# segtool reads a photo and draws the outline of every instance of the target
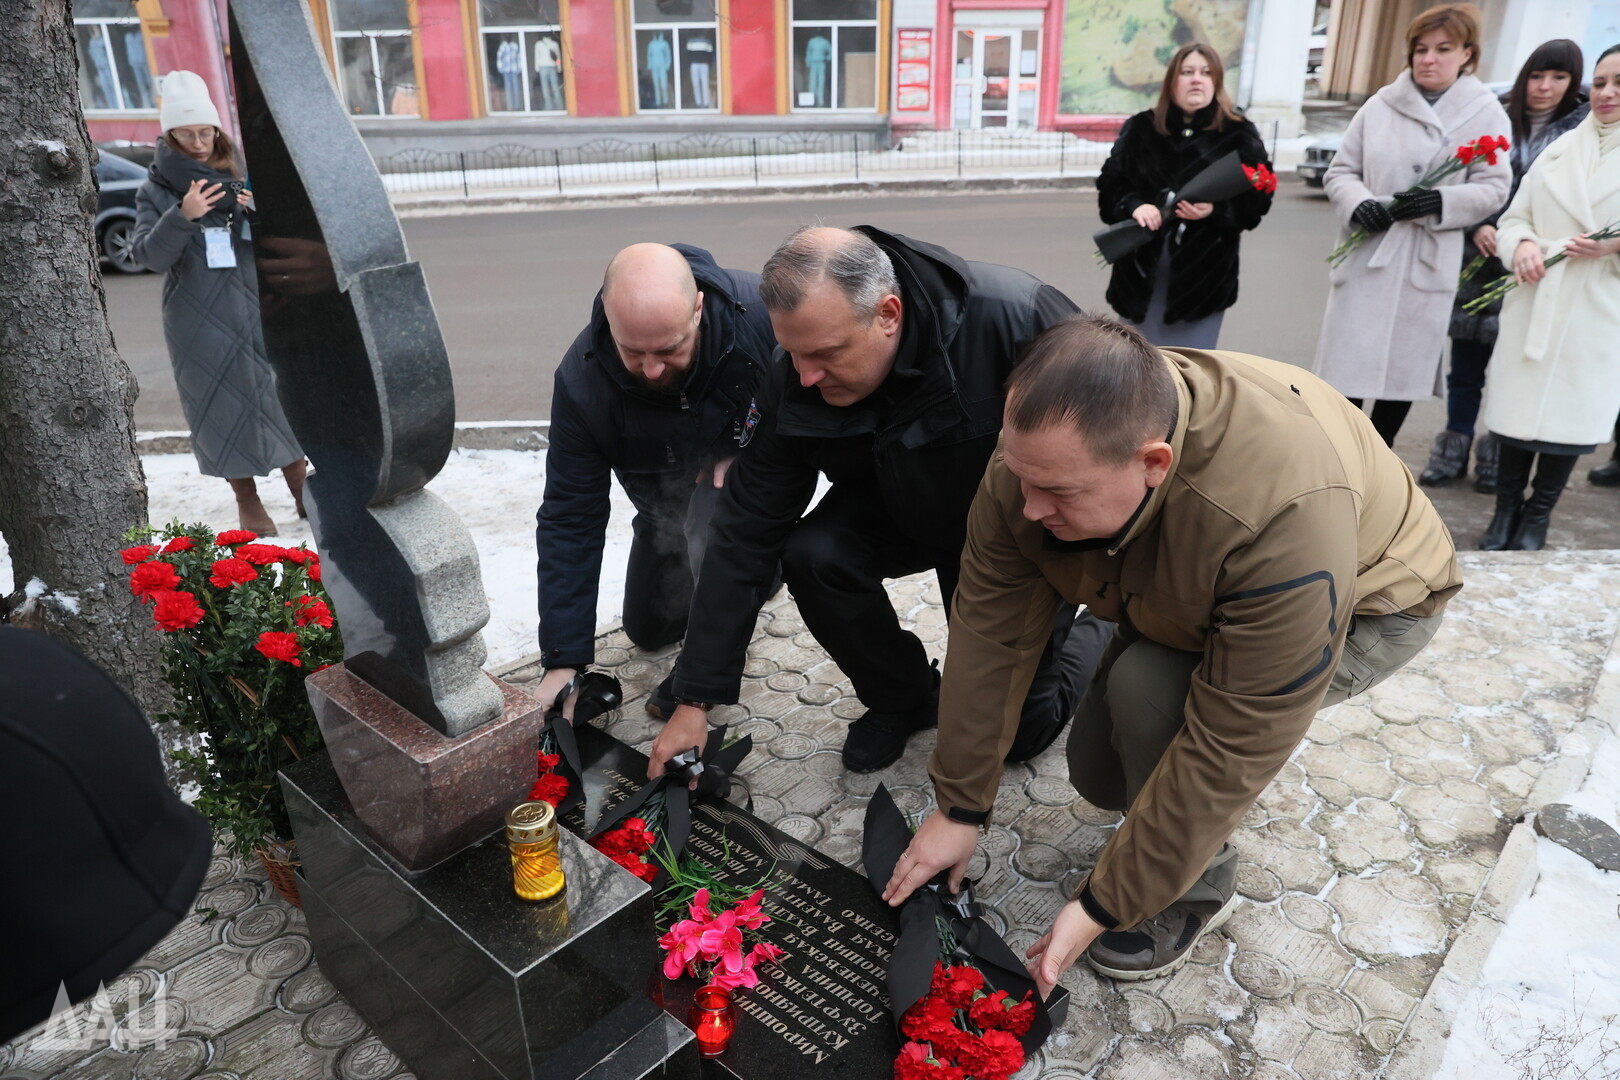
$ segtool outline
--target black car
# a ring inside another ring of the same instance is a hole
[[[126,273],[143,273],[146,269],[133,256],[133,241],[136,218],[136,193],[147,177],[147,167],[130,158],[140,156],[143,148],[150,157],[150,148],[120,146],[116,152],[98,144],[99,156],[95,169],[99,190],[98,208],[95,219],[96,233],[103,257],[118,271]]]

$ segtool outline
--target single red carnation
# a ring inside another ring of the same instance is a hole
[[[321,565],[317,558],[312,557],[305,563],[306,571],[311,580],[319,582],[322,578]]]
[[[197,604],[193,593],[182,591],[166,591],[156,594],[153,614],[157,627],[167,632],[172,632],[194,626],[205,617],[205,610]]]
[[[542,752],[538,754],[538,771],[543,774],[556,768],[560,763],[561,759],[559,755]]]
[[[969,1007],[975,994],[984,988],[984,975],[972,966],[964,964],[948,968],[936,973],[936,979],[944,979],[937,991],[954,1009],[965,1009]]]
[[[1484,152],[1483,150],[1478,150],[1472,145],[1466,145],[1458,148],[1456,156],[1464,165],[1471,164],[1475,157]]]
[[[297,598],[296,603],[295,622],[300,626],[306,626],[312,622],[323,628],[330,628],[333,624],[333,618],[327,604],[320,599],[306,594]]]
[[[650,884],[658,875],[659,871],[659,867],[651,863],[641,862],[631,870],[640,879]]]
[[[174,538],[165,543],[161,549],[162,553],[181,552],[190,550],[198,546],[190,536],[182,535]]]
[[[154,599],[158,593],[171,591],[181,584],[181,579],[175,567],[170,563],[159,560],[142,563],[131,573],[130,588],[134,595],[148,601]]]
[[[530,800],[546,801],[555,807],[568,795],[569,785],[567,779],[559,775],[553,773],[538,778],[529,795]]]
[[[247,561],[232,557],[217,561],[213,565],[209,580],[215,586],[223,589],[257,579],[260,573]]]
[[[315,558],[315,553],[301,546],[296,548],[281,548],[284,561],[302,564]]]
[[[947,1041],[958,1031],[955,1025],[955,1012],[948,1003],[938,996],[926,995],[909,1009],[902,1020],[901,1031],[909,1037],[922,1042]]]
[[[908,1042],[894,1061],[894,1080],[967,1080],[964,1070],[949,1063],[938,1060],[935,1056],[935,1050],[927,1045],[915,1042]]]
[[[958,1042],[954,1049],[956,1063],[977,1080],[1005,1080],[1024,1066],[1025,1058],[1023,1047],[1009,1031],[993,1030],[978,1038],[969,1037]]]
[[[268,658],[284,661],[294,666],[303,666],[299,658],[299,645],[296,633],[268,631],[259,636],[255,649]]]
[[[136,565],[144,562],[157,552],[157,548],[153,545],[138,545],[121,550],[122,561],[127,565]]]
[[[232,546],[238,544],[251,542],[258,539],[257,534],[247,530],[238,529],[221,532],[216,538],[216,543],[221,546]]]
[[[235,557],[257,565],[269,565],[279,561],[283,558],[284,548],[272,545],[249,543],[236,548]]]

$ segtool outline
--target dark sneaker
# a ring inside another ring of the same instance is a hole
[[[649,695],[644,705],[647,714],[655,719],[667,720],[676,708],[676,704],[672,688],[673,671]]]
[[[1242,900],[1235,892],[1213,916],[1200,915],[1174,905],[1129,932],[1105,931],[1085,953],[1086,962],[1098,972],[1120,981],[1140,981],[1170,974],[1186,962],[1197,942],[1205,935],[1219,928],[1228,920]]]
[[[867,773],[882,769],[900,759],[911,734],[937,726],[937,695],[924,707],[902,713],[888,713],[870,710],[850,725],[842,751],[842,763],[852,772]]]

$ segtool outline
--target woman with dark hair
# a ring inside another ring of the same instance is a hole
[[[262,340],[257,276],[244,211],[248,204],[233,144],[219,124],[219,115],[200,76],[188,71],[174,71],[162,78],[160,120],[163,131],[148,178],[138,192],[134,252],[139,261],[155,271],[167,271],[162,302],[164,332],[194,454],[202,474],[227,478],[236,497],[240,527],[265,535],[278,531],[258,495],[255,478],[280,467],[299,515],[303,517],[302,492],[307,463],[283,413]]]
[[[1499,336],[1490,366],[1484,420],[1501,444],[1496,511],[1479,545],[1484,550],[1538,550],[1544,546],[1551,514],[1580,456],[1607,440],[1620,400],[1620,238],[1598,240],[1592,235],[1620,222],[1620,45],[1606,49],[1593,69],[1590,115],[1544,150],[1500,220],[1498,240],[1519,283],[1503,300]],[[1547,260],[1558,251],[1567,257],[1548,267]]]
[[[1499,210],[1466,233],[1462,259],[1465,268],[1482,256],[1486,262],[1458,290],[1450,320],[1451,362],[1447,377],[1447,424],[1433,439],[1429,461],[1418,479],[1420,484],[1435,486],[1465,476],[1488,363],[1497,336],[1500,300],[1473,314],[1463,308],[1506,272],[1498,257],[1496,238]],[[1513,194],[1539,153],[1584,118],[1588,110],[1580,85],[1585,63],[1579,45],[1568,39],[1554,39],[1537,47],[1522,67],[1507,98],[1506,109],[1512,128],[1510,157]],[[1496,491],[1497,443],[1487,431],[1474,447],[1477,491],[1489,493]]]
[[[1455,155],[1458,147],[1487,136],[1507,138],[1510,122],[1496,98],[1471,72],[1479,60],[1479,12],[1472,4],[1448,4],[1422,12],[1407,28],[1408,68],[1358,110],[1325,177],[1325,187],[1346,235],[1358,228],[1373,236],[1330,271],[1330,292],[1314,366],[1316,373],[1356,403],[1373,398],[1372,424],[1391,447],[1412,403],[1438,395],[1445,338],[1457,283],[1463,229],[1479,222],[1505,204],[1511,175],[1507,161],[1480,158],[1426,190],[1412,190],[1415,180]]]
[[[1224,70],[1218,54],[1208,45],[1194,43],[1181,47],[1169,62],[1156,106],[1126,120],[1097,181],[1100,215],[1106,224],[1132,219],[1163,236],[1115,262],[1106,297],[1113,309],[1155,344],[1207,349],[1215,348],[1224,311],[1237,301],[1240,233],[1256,227],[1270,208],[1272,195],[1253,190],[1219,204],[1178,202],[1168,223],[1160,208],[1168,197],[1213,162],[1236,149],[1245,165],[1271,165],[1255,126],[1232,105],[1224,86]]]

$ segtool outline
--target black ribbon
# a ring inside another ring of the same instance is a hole
[[[693,797],[724,800],[732,791],[732,774],[752,749],[752,736],[743,736],[730,745],[724,745],[727,727],[721,726],[710,731],[705,749],[700,752],[695,746],[671,758],[661,776],[648,782],[611,811],[603,815],[589,839],[593,840],[635,815],[658,791],[665,794],[665,819],[663,840],[670,862],[678,860],[685,848],[691,828],[691,803]],[[660,863],[659,874],[650,884],[655,893],[668,885],[669,871]],[[695,778],[698,784],[694,792],[689,786]]]
[[[1092,234],[1098,251],[1109,264],[1149,243],[1170,223],[1175,205],[1181,201],[1196,202],[1219,202],[1228,200],[1254,188],[1245,171],[1238,151],[1233,150],[1202,170],[1178,191],[1169,192],[1162,210],[1166,221],[1158,231],[1145,228],[1132,219],[1115,223]]]
[[[573,724],[587,722],[618,707],[623,701],[622,686],[618,679],[601,672],[587,672],[570,680],[546,709],[543,730],[550,732],[561,760],[555,771],[569,782],[569,793],[555,808],[558,817],[584,803],[583,769]],[[563,716],[563,708],[570,695],[578,691],[572,722]]]
[[[892,1017],[897,1029],[906,1012],[929,992],[935,963],[941,961],[941,945],[936,920],[945,920],[958,944],[951,960],[970,963],[984,974],[988,991],[1006,990],[1010,999],[1020,1001],[1032,991],[1036,1014],[1028,1031],[1019,1039],[1027,1054],[1033,1054],[1062,1022],[1068,1007],[1068,991],[1058,985],[1047,1000],[1040,999],[1034,980],[1011,949],[982,918],[982,909],[974,897],[971,880],[965,880],[959,894],[948,891],[948,868],[913,893],[901,907],[899,940],[892,953],[887,981]],[[911,828],[884,785],[879,785],[868,803],[863,839],[863,864],[872,887],[881,895],[912,838]]]

